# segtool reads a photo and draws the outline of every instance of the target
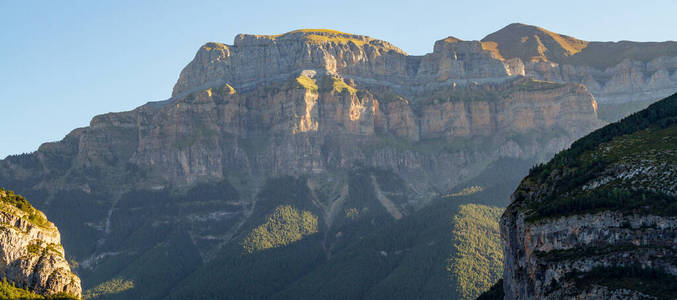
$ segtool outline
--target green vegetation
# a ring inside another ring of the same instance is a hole
[[[35,210],[33,206],[23,197],[14,193],[13,191],[9,190],[5,190],[4,188],[0,188],[0,201],[5,202],[3,203],[9,204],[25,212],[30,214]]]
[[[354,43],[358,45],[364,45],[366,41],[354,37],[351,34],[334,30],[326,29],[302,29],[298,30],[295,30],[284,34],[267,36],[270,38],[275,39],[295,33],[306,33],[305,38],[308,41],[312,43],[325,43],[346,44],[350,42]]]
[[[340,93],[346,90],[351,94],[355,94],[357,91],[357,89],[345,83],[343,79],[339,77],[335,76],[324,76],[320,81],[319,86],[320,84],[320,91],[326,91]]]
[[[474,185],[475,186],[466,187],[461,190],[461,191],[445,195],[445,197],[455,197],[466,196],[474,194],[482,191],[484,189],[480,186]]]
[[[499,219],[503,209],[496,207],[472,204],[460,205],[460,211],[454,218],[454,226],[452,234],[455,240],[454,245],[455,254],[448,260],[448,269],[456,280],[456,289],[461,299],[473,299],[488,289],[501,277],[503,269],[502,261],[503,257],[500,241]]]
[[[31,222],[31,223],[40,227],[47,228],[49,227],[50,223],[47,219],[43,213],[33,207],[23,196],[16,194],[10,190],[5,190],[4,188],[0,188],[0,203],[9,205],[15,207],[24,212],[27,213],[27,220]]]
[[[619,122],[608,125],[589,134],[573,143],[570,148],[557,154],[553,159],[546,164],[539,165],[530,170],[529,177],[547,177],[551,171],[557,168],[568,167],[570,168],[580,166],[581,162],[577,158],[581,156],[584,152],[593,150],[600,145],[620,136],[634,133],[640,130],[649,128],[652,124],[665,128],[677,122],[677,94],[676,94],[650,105],[647,109],[633,114],[625,118]]]
[[[28,290],[15,287],[13,283],[8,283],[5,277],[0,284],[0,299],[44,299],[44,296],[28,291]]]
[[[257,195],[255,208],[247,221],[233,238],[233,242],[225,246],[209,264],[205,264],[178,283],[173,285],[173,290],[169,293],[170,287],[166,290],[169,299],[258,299],[267,298],[304,275],[321,262],[324,254],[321,243],[323,238],[320,217],[312,217],[306,214],[306,222],[302,221],[304,211],[316,216],[320,215],[312,200],[312,196],[306,184],[306,178],[296,178],[288,176],[268,180]],[[267,236],[273,239],[260,239],[264,241],[271,241],[278,237],[282,240],[286,237],[290,237],[303,231],[308,232],[306,225],[313,224],[318,233],[305,235],[300,239],[285,245],[252,252],[243,251],[243,247],[245,240],[256,241],[251,235],[258,228],[264,228],[266,223],[276,226],[266,227],[261,236]],[[137,287],[142,285],[137,282]]]
[[[209,42],[204,45],[203,48],[208,51],[216,50],[220,50],[227,49],[227,46],[221,43],[215,42]]]
[[[54,252],[52,253],[63,257],[63,249],[61,245],[55,244],[47,244],[44,248],[38,243],[31,243],[26,247],[29,255],[41,255],[46,252],[49,251]]]
[[[677,148],[677,94],[650,105],[646,110],[635,113],[619,122],[604,127],[573,143],[570,148],[557,154],[550,162],[533,167],[521,188],[543,184],[547,182],[555,188],[540,202],[526,203],[530,211],[527,220],[536,221],[545,218],[610,209],[629,212],[634,211],[662,215],[677,215],[677,197],[665,194],[665,183],[677,181],[677,174],[673,174],[665,164],[673,159]],[[611,178],[603,186],[592,189],[580,188],[593,179],[604,177],[610,165],[634,165],[641,166],[650,166],[661,172],[660,180],[653,180],[645,174],[641,173],[632,178],[634,184],[623,178]],[[524,193],[518,193],[517,201],[523,201]]]
[[[29,255],[39,255],[41,254],[43,250],[41,246],[40,248],[40,244],[32,243],[27,246],[27,251]]]
[[[208,93],[215,95],[219,97],[223,97],[236,94],[237,92],[232,86],[228,84],[225,84],[218,87],[214,87],[207,90],[211,91]]]
[[[552,89],[560,88],[566,85],[565,84],[546,81],[532,79],[530,78],[522,78],[524,79],[517,80],[511,88],[508,93],[519,91],[546,91]]]
[[[469,195],[437,200],[432,206],[415,212],[406,206],[412,194],[403,180],[391,171],[366,168],[357,168],[333,177],[334,182],[325,181],[317,184],[340,187],[321,191],[314,187],[317,202],[307,186],[307,177],[280,177],[267,181],[256,196],[256,204],[252,207],[228,181],[205,183],[182,189],[136,190],[121,195],[110,218],[110,233],[106,237],[106,245],[115,245],[116,252],[98,261],[95,271],[82,267],[78,269],[86,295],[111,279],[120,278],[134,282],[134,288],[98,297],[108,299],[140,299],[305,298],[429,298],[456,297],[456,279],[447,268],[454,253],[453,218],[461,204],[479,202],[494,205],[506,205],[510,192],[528,169],[528,164],[505,159],[499,165],[492,165],[482,180],[463,183],[461,187],[482,186],[485,190]],[[102,229],[96,229],[106,217],[111,206],[106,195],[73,190],[59,192],[53,199],[68,199],[69,206],[44,204],[51,214],[60,209],[58,223],[59,228],[68,228],[73,234],[63,235],[68,252],[81,262],[93,252]],[[317,232],[287,245],[248,253],[243,251],[242,243],[253,230],[265,223],[278,206],[292,206],[300,215],[304,210],[317,216]],[[223,228],[232,228],[245,212],[252,208],[251,216],[234,234],[230,243],[219,250],[207,264],[200,260],[211,240],[198,238],[225,232]],[[376,199],[371,176],[375,177],[383,193],[407,214],[396,222]],[[344,205],[340,206],[330,230],[325,226],[324,213],[317,203],[330,204],[340,194],[345,195]],[[235,212],[232,218],[217,222],[186,222],[191,215],[214,211]],[[252,181],[251,175],[243,174],[233,177],[238,183]],[[499,191],[491,184],[512,177]],[[82,214],[88,224],[70,217],[74,213]]]
[[[90,289],[86,290],[83,294],[83,299],[96,299],[101,298],[107,296],[118,294],[131,289],[135,289],[135,285],[133,281],[118,277],[102,283]]]
[[[362,91],[365,93],[370,93],[379,101],[380,105],[386,105],[392,102],[401,102],[408,103],[408,100],[404,98],[400,95],[396,93],[389,89],[371,89],[368,91]]]
[[[300,29],[292,31],[282,34],[268,36],[274,38],[275,38],[290,34],[302,32],[300,33],[323,33],[337,35],[350,35],[347,33],[335,30],[327,29]]]
[[[360,211],[356,208],[348,208],[350,209],[345,209],[345,217],[349,219],[354,220],[358,218],[360,214]]]
[[[297,241],[310,234],[317,233],[318,229],[318,218],[308,211],[304,211],[300,212],[290,205],[277,206],[265,223],[255,228],[244,240],[242,245],[245,251],[249,253],[266,249],[284,246]]]
[[[318,91],[318,87],[314,79],[308,78],[310,77],[303,75],[301,75],[296,78],[296,82],[303,88],[312,92],[316,92]]]
[[[23,300],[39,300],[43,299],[48,300],[75,300],[79,299],[79,298],[63,293],[59,293],[52,295],[46,296],[34,293],[25,289],[20,288],[16,287],[13,283],[9,283],[6,278],[2,278],[4,279],[0,283],[0,299]]]
[[[583,289],[592,285],[601,285],[613,290],[616,289],[629,289],[637,291],[662,299],[673,299],[677,298],[677,276],[672,275],[663,270],[647,268],[637,265],[632,266],[618,267],[597,267],[588,272],[582,273],[578,272],[574,272],[567,274],[567,278],[575,281],[577,287]]]
[[[170,293],[169,299],[255,298],[296,299],[418,299],[461,298],[458,292],[459,278],[453,273],[452,264],[460,271],[469,272],[488,264],[492,269],[500,258],[494,251],[499,248],[497,227],[485,226],[484,222],[497,225],[500,208],[470,204],[477,201],[491,205],[505,205],[514,187],[528,170],[530,163],[512,159],[503,159],[489,166],[487,172],[460,186],[483,186],[484,190],[468,195],[435,200],[431,205],[418,211],[412,211],[396,222],[376,199],[371,177],[374,176],[383,193],[400,207],[404,207],[409,195],[401,178],[391,171],[368,168],[355,168],[343,179],[348,185],[348,193],[341,211],[336,217],[331,228],[318,226],[318,232],[287,245],[249,253],[243,253],[241,244],[224,250],[218,258],[191,274]],[[267,182],[257,197],[257,204],[249,222],[243,226],[242,241],[256,228],[266,221],[277,206],[287,205],[319,215],[317,225],[324,223],[315,203],[328,203],[326,198],[336,199],[338,190],[313,193],[319,198],[314,202],[312,193],[307,189],[306,178],[281,177]],[[481,292],[498,279],[499,273],[481,270],[492,275],[490,279],[472,274],[464,283]],[[463,215],[458,207],[466,204]],[[482,254],[475,258],[469,255],[477,252]],[[460,248],[466,255],[457,253]],[[485,237],[478,237],[480,230]]]
[[[307,41],[318,44],[323,43],[345,44],[352,43],[361,46],[367,43],[365,40],[350,37],[346,36],[334,35],[330,36],[313,34],[310,34],[305,37]]]
[[[611,210],[631,213],[635,213],[670,216],[677,216],[677,197],[667,195],[663,193],[646,190],[626,190],[618,188],[613,188],[605,187],[585,191],[569,196],[561,196],[538,205],[532,204],[533,211],[525,220],[529,222],[533,222],[545,218],[551,218],[586,213],[593,213],[606,210]]]

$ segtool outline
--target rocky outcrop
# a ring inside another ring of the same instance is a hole
[[[571,149],[561,153],[548,164],[534,168],[512,196],[512,203],[506,210],[501,220],[501,237],[505,256],[504,265],[504,285],[505,299],[674,299],[677,295],[674,283],[677,278],[677,211],[677,166],[673,163],[677,147],[676,125],[672,121],[677,114],[677,94],[652,106],[646,110],[619,123],[602,129],[574,144]]]
[[[421,56],[411,56],[389,43],[368,37],[325,30],[300,30],[273,36],[238,34],[233,45],[209,43],[200,48],[195,58],[182,72],[174,88],[174,96],[216,85],[227,83],[239,89],[253,86],[259,82],[281,79],[306,69],[337,75],[364,85],[387,85],[401,93],[431,89],[450,83],[465,84],[469,82],[495,82],[510,76],[523,75],[541,80],[584,84],[600,103],[616,104],[625,102],[655,100],[665,97],[677,91],[677,49],[675,42],[652,43],[623,42],[590,42],[551,32],[535,26],[520,24],[512,24],[478,41],[464,41],[451,37],[436,42],[432,53]]]
[[[603,212],[599,213],[568,217],[530,225],[525,219],[524,214],[519,214],[504,219],[503,225],[505,237],[504,250],[509,249],[509,254],[505,260],[504,284],[507,299],[560,299],[569,295],[584,294],[579,297],[588,300],[605,294],[578,289],[568,276],[575,272],[583,274],[599,267],[622,266],[628,267],[638,265],[643,268],[663,267],[669,274],[677,275],[677,267],[672,260],[677,254],[675,247],[677,240],[677,218],[646,215],[635,215],[616,212]],[[642,291],[610,291],[608,296],[623,298],[630,296],[642,296]]]
[[[525,67],[527,75],[544,80],[560,82],[576,82],[586,85],[600,103],[620,103],[636,101],[647,101],[647,99],[661,99],[677,91],[677,55],[671,57],[663,56],[657,57],[646,62],[626,58],[616,65],[602,69],[584,65],[577,65],[561,64],[550,62],[528,62]]]
[[[262,82],[284,79],[304,70],[312,70],[322,74],[326,73],[343,77],[365,85],[383,85],[398,89],[401,92],[434,88],[450,80],[455,80],[463,83],[474,80],[496,80],[515,75],[524,75],[523,65],[517,60],[505,61],[498,59],[478,41],[467,42],[452,38],[448,38],[435,43],[434,52],[423,56],[410,56],[398,48],[386,42],[368,37],[327,30],[298,30],[275,36],[253,35],[240,34],[236,36],[233,46],[217,43],[208,43],[201,47],[193,60],[181,73],[173,91],[174,97],[209,87],[227,83],[239,90],[248,88]]]
[[[396,94],[350,86],[339,77],[298,75],[316,86],[303,86],[293,77],[281,83],[266,84],[243,93],[223,87],[207,89],[163,105],[145,105],[133,111],[96,116],[89,127],[74,131],[66,139],[74,142],[43,146],[40,151],[69,153],[74,165],[85,168],[108,168],[114,162],[128,163],[153,171],[155,175],[135,183],[143,185],[184,185],[206,180],[220,180],[230,171],[239,169],[248,174],[264,173],[274,176],[289,174],[320,173],[337,168],[350,168],[357,162],[396,170],[405,174],[423,169],[441,176],[425,190],[450,188],[462,179],[451,170],[472,168],[482,160],[481,156],[496,157],[503,156],[527,158],[539,155],[537,148],[546,149],[552,153],[566,146],[569,141],[599,126],[595,101],[584,86],[543,83],[523,78],[499,84],[444,88],[428,94],[420,93],[410,100]],[[461,145],[451,149],[452,141],[459,139],[484,139],[482,154]],[[558,133],[545,140],[517,144],[515,136],[536,135],[547,131]],[[450,143],[446,151],[435,152],[426,151],[432,147],[444,148]],[[413,147],[403,147],[404,143],[411,143]]]
[[[664,42],[660,43],[650,42],[644,43],[624,41],[618,42],[589,42],[551,32],[535,26],[520,24],[511,24],[481,40],[485,43],[495,43],[498,51],[503,58],[518,59],[524,63],[524,72],[526,76],[548,81],[581,83],[585,85],[601,104],[616,104],[625,102],[657,100],[668,96],[677,91],[677,42]]]
[[[81,293],[80,278],[71,272],[69,265],[65,258],[64,250],[60,242],[60,234],[55,225],[47,220],[43,213],[33,208],[19,196],[0,188],[0,275],[17,287],[26,289],[42,295],[50,295],[64,293],[73,296],[80,297]]]

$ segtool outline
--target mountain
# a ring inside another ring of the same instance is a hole
[[[495,46],[502,57],[507,58],[519,58],[525,63],[537,61],[562,63],[567,57],[575,55],[587,48],[589,42],[580,40],[572,37],[551,32],[540,27],[516,23],[513,23],[496,32],[485,37],[481,42],[489,44],[495,43]]]
[[[551,32],[536,26],[514,23],[481,39],[485,47],[495,49],[496,55],[508,59],[519,59],[524,63],[524,75],[537,79],[558,82],[570,82],[584,84],[597,99],[600,109],[600,117],[607,121],[613,122],[645,107],[659,99],[666,97],[677,91],[677,42],[632,42],[628,41],[612,42],[590,42]]]
[[[402,297],[406,296],[472,298],[499,278],[500,260],[494,255],[498,246],[498,213],[532,164],[544,161],[576,139],[602,126],[595,97],[583,83],[543,81],[527,74],[529,62],[503,55],[497,43],[461,40],[451,37],[436,42],[432,53],[415,57],[382,40],[330,30],[308,29],[277,35],[237,35],[233,44],[206,43],[179,76],[170,99],[148,103],[130,111],[95,116],[88,127],[75,129],[61,141],[43,144],[36,152],[12,156],[0,161],[0,181],[32,199],[35,206],[47,212],[64,233],[63,245],[79,266],[74,270],[83,280],[86,295],[123,299],[196,298]],[[419,282],[410,280],[410,273],[421,274]]]
[[[0,296],[12,299],[16,296],[41,298],[45,296],[57,298],[79,298],[81,294],[80,279],[70,271],[70,267],[65,258],[64,249],[60,242],[60,234],[56,226],[47,220],[46,216],[40,211],[34,208],[25,198],[10,191],[0,188],[0,257],[0,276],[4,277],[0,288]]]
[[[677,268],[675,260],[677,248],[677,168],[674,162],[677,148],[677,93],[650,106],[645,110],[596,131],[574,143],[571,148],[558,154],[547,164],[534,167],[513,194],[512,201],[501,218],[501,238],[505,256],[503,286],[506,299],[560,299],[564,297],[607,299],[673,299],[677,297]]]

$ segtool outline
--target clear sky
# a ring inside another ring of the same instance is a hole
[[[451,35],[466,40],[480,39],[510,23],[518,22],[540,26],[549,30],[587,40],[615,41],[620,40],[653,41],[677,40],[677,0],[612,1],[599,0],[537,1],[489,0],[461,1],[446,0],[432,1],[338,1],[256,1],[250,0],[228,1],[89,1],[42,1],[0,0],[0,110],[2,117],[0,124],[0,158],[13,154],[35,151],[42,142],[61,140],[73,128],[87,126],[93,116],[107,112],[129,110],[145,103],[168,98],[181,69],[192,59],[198,47],[208,41],[217,41],[231,44],[237,33],[277,34],[301,28],[329,28],[387,40],[411,54],[424,54],[432,51],[433,42]]]

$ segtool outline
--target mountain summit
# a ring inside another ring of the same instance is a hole
[[[486,249],[497,249],[497,209],[490,207],[460,207],[460,203],[473,201],[503,206],[516,182],[534,162],[543,161],[578,138],[603,125],[598,113],[608,103],[647,99],[675,90],[677,57],[651,57],[648,62],[624,58],[624,62],[602,70],[592,66],[527,60],[500,52],[502,40],[480,42],[447,38],[436,42],[432,53],[420,56],[409,55],[390,43],[364,36],[323,29],[302,29],[279,35],[237,35],[232,45],[206,42],[180,74],[170,99],[140,106],[133,110],[96,116],[87,127],[75,129],[61,141],[43,144],[37,151],[0,160],[0,182],[29,197],[62,229],[64,245],[75,259],[87,294],[109,291],[117,299],[174,299],[253,298],[370,298],[415,297],[419,291],[428,291],[420,299],[442,294],[471,297],[498,278],[498,259],[474,256]],[[575,53],[576,40],[527,27],[528,34],[516,34],[517,44],[526,35],[525,49],[533,41],[549,61],[557,51],[565,58],[577,57],[592,46]],[[460,212],[455,233],[465,234],[481,220],[493,218],[492,237],[475,246],[473,236],[453,240],[449,235],[450,217]],[[480,261],[488,268],[482,275],[459,280]],[[460,243],[457,251],[450,251],[452,241]],[[421,274],[414,282],[410,274]]]
[[[505,27],[500,30],[485,37],[481,42],[495,42],[502,56],[509,58],[520,58],[523,62],[538,61],[551,61],[560,62],[565,57],[574,55],[580,52],[587,47],[588,42],[584,41],[568,36],[555,33],[536,26],[522,24],[520,23],[514,23]]]

